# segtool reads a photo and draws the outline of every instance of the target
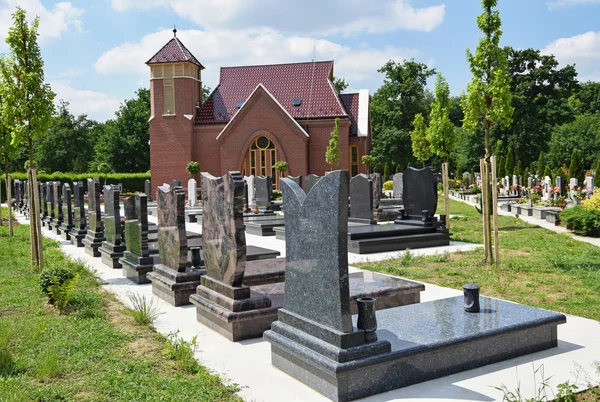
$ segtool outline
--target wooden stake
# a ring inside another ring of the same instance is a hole
[[[444,212],[446,216],[446,229],[449,230],[450,228],[449,205],[449,175],[448,177],[449,163],[443,163],[442,166],[443,193],[444,199]]]
[[[7,193],[8,215],[9,236],[13,236],[14,235],[12,218],[12,191],[11,187],[12,177],[9,175],[6,176]]]
[[[491,157],[492,181],[492,203],[493,217],[494,239],[494,258],[496,266],[499,264],[499,240],[498,217],[498,197],[497,190],[498,186],[497,181],[497,159],[496,155]]]
[[[481,188],[481,201],[483,221],[484,250],[484,254],[486,262],[491,262],[490,237],[490,232],[488,216],[488,206],[486,201],[488,200],[487,193],[487,185],[486,180],[487,176],[485,159],[480,159]]]

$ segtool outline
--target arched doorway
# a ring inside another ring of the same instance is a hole
[[[278,173],[273,166],[277,161],[277,150],[275,144],[267,137],[263,135],[259,135],[250,145],[242,167],[242,175],[266,176],[268,175],[274,178],[273,183],[276,187],[278,183]]]

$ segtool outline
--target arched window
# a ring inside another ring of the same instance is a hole
[[[249,149],[242,168],[242,173],[245,175],[266,176],[268,175],[274,178],[274,184],[276,184],[278,180],[277,173],[273,165],[277,162],[277,153],[275,145],[269,138],[263,135],[259,135],[250,145]]]

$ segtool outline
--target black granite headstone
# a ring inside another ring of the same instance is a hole
[[[123,275],[136,283],[141,284],[151,282],[146,278],[147,273],[151,272],[154,264],[154,256],[150,256],[150,251],[148,245],[148,209],[147,205],[148,199],[147,195],[141,194],[137,194],[124,200],[125,220],[125,238],[126,250],[120,261],[123,266]]]
[[[152,201],[151,186],[151,181],[147,179],[145,181],[145,193],[148,198],[148,201]]]
[[[85,189],[82,181],[77,182],[73,182],[74,196],[74,227],[70,234],[72,244],[78,247],[83,247],[83,240],[87,233],[87,218],[84,201]]]
[[[350,181],[350,217],[353,218],[371,220],[373,219],[373,181],[366,175],[361,173],[353,177]]]
[[[120,186],[108,185],[103,189],[105,210],[104,221],[104,231],[106,240],[102,244],[99,250],[104,264],[113,268],[123,268],[119,260],[124,255],[125,247],[122,243],[122,233],[120,209]]]
[[[423,217],[424,211],[428,211],[425,214],[427,218],[433,217],[436,211],[437,205],[437,185],[435,173],[432,168],[428,167],[421,169],[417,169],[410,167],[403,172],[403,202],[406,215],[410,217]]]
[[[285,178],[287,178],[293,181],[297,184],[302,188],[303,178],[302,176],[288,176]]]
[[[68,183],[63,184],[63,200],[62,207],[63,219],[63,223],[60,229],[62,238],[66,240],[71,240],[71,236],[70,233],[74,227],[74,223],[72,206],[71,189]]]
[[[56,234],[60,234],[60,228],[64,220],[62,207],[63,203],[62,190],[62,186],[60,182],[57,181],[53,183],[53,194],[54,214],[55,220],[52,229]]]
[[[273,189],[272,184],[272,176],[255,176],[255,188],[256,186],[255,200],[256,204],[262,209],[266,209],[270,206],[273,197],[272,193]]]
[[[314,185],[318,182],[321,177],[314,174],[308,174],[310,175],[304,177],[304,191],[308,194]]]
[[[93,179],[87,178],[88,190],[88,229],[86,237],[82,242],[84,244],[86,252],[94,257],[101,257],[99,249],[105,239],[104,230],[100,205],[100,199],[101,185],[99,179],[95,178]]]
[[[393,198],[402,200],[403,194],[403,173],[396,173],[393,177]]]

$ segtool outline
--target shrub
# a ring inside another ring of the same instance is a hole
[[[153,298],[146,298],[146,296],[135,293],[130,293],[129,298],[132,304],[132,308],[125,310],[134,318],[135,322],[141,325],[146,325],[150,324],[156,320],[162,313],[154,302]]]
[[[594,209],[589,209],[579,205],[572,208],[566,209],[560,213],[560,217],[563,223],[570,229],[579,235],[595,237],[600,237],[600,210]]]
[[[13,373],[15,365],[13,357],[9,347],[8,341],[9,337],[7,331],[0,331],[0,378],[9,376]]]
[[[200,172],[200,165],[199,163],[194,161],[191,161],[187,164],[186,169],[191,175],[194,175]]]
[[[392,180],[388,180],[383,183],[383,190],[387,191],[389,190],[393,190],[393,182]]]
[[[39,284],[43,294],[49,297],[50,303],[54,303],[56,299],[53,296],[52,288],[57,285],[61,286],[66,283],[75,279],[76,273],[71,269],[66,266],[50,266],[43,270],[39,278]]]
[[[75,283],[77,279],[77,274],[75,277],[68,279],[61,283],[56,282],[51,284],[49,291],[50,297],[54,302],[55,306],[61,313],[69,303],[72,293],[75,287]]]
[[[600,210],[600,190],[596,190],[592,196],[589,199],[582,201],[582,204],[585,208],[592,209]]]
[[[282,192],[279,190],[273,190],[272,194],[273,196],[273,200],[275,201],[282,200]]]
[[[199,371],[200,367],[194,356],[197,349],[197,337],[192,338],[191,342],[187,342],[182,338],[178,336],[178,331],[170,333],[166,337],[166,342],[165,344],[169,358],[179,362],[181,368],[186,372],[190,374],[195,374]]]

